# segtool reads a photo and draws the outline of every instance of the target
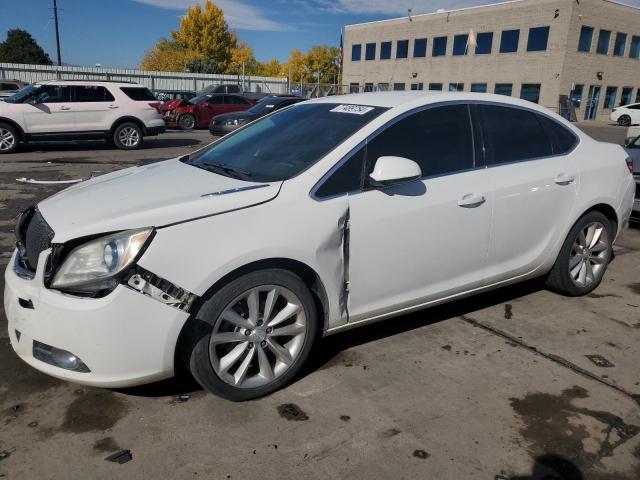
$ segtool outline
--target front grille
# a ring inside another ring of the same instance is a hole
[[[38,259],[41,253],[51,247],[51,242],[54,236],[54,232],[47,223],[42,215],[38,210],[34,208],[24,213],[20,221],[16,230],[16,234],[18,242],[21,247],[21,253],[26,267],[32,271],[36,271]],[[29,216],[24,218],[27,214]]]

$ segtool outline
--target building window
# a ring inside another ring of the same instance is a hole
[[[375,60],[376,52],[376,43],[367,43],[366,45],[365,56],[365,60],[369,61],[371,60]]]
[[[621,106],[623,106],[628,105],[632,103],[632,98],[633,88],[631,87],[623,87],[621,96],[620,105]]]
[[[433,40],[432,55],[433,57],[444,56],[446,55],[447,45],[447,37],[445,36],[443,37],[435,37]]]
[[[630,50],[629,57],[635,59],[639,59],[640,57],[640,36],[633,36],[631,42],[631,46]]]
[[[520,98],[524,100],[530,101],[534,103],[539,103],[540,94],[541,88],[541,84],[522,84],[521,89]]]
[[[366,82],[364,86],[364,92],[373,92],[374,90],[374,84],[370,82]]]
[[[518,51],[519,38],[520,34],[520,30],[506,30],[502,31],[501,36],[500,49],[500,53],[514,53]]]
[[[378,86],[378,91],[389,91],[389,83],[379,83]]]
[[[359,83],[350,83],[349,88],[349,93],[359,93]]]
[[[414,44],[414,51],[413,55],[415,58],[419,58],[426,57],[427,47],[427,39],[425,38],[421,38],[419,39],[415,39]]]
[[[598,38],[596,53],[599,54],[607,55],[608,53],[611,35],[611,31],[607,30],[600,30]]]
[[[432,91],[442,91],[443,89],[443,84],[441,83],[430,83],[429,86],[429,90]],[[640,92],[639,90],[639,94],[640,96]]]
[[[594,30],[594,28],[587,26],[582,26],[580,33],[578,48],[578,51],[590,53],[592,45],[592,41]]]
[[[492,54],[493,36],[493,32],[483,32],[477,34],[476,40],[476,45],[475,54]]]
[[[604,109],[611,109],[615,107],[615,102],[616,100],[618,87],[612,86],[610,86],[606,88],[605,98],[603,106]]]
[[[404,91],[405,89],[405,83],[394,83],[393,86],[394,91]]]
[[[455,56],[467,55],[468,39],[468,34],[454,35],[453,54]]]
[[[424,86],[423,83],[412,83],[411,86],[411,90],[414,91],[424,90]]]
[[[637,92],[635,101],[636,103],[640,103],[640,87]]]
[[[571,93],[570,98],[573,103],[575,108],[580,108],[584,89],[584,85],[580,84],[576,84],[574,87],[573,91]]]
[[[494,93],[500,95],[511,96],[512,94],[512,84],[508,83],[497,83],[496,85],[495,83]]]
[[[449,86],[448,91],[451,92],[460,92],[464,91],[464,83],[449,83]]]
[[[528,38],[527,51],[531,52],[540,51],[545,51],[547,50],[550,27],[546,26],[544,27],[540,27],[530,28]]]
[[[351,60],[354,61],[360,61],[361,59],[361,54],[362,46],[359,44],[354,44],[353,46],[352,44],[352,49]]]
[[[407,40],[400,40],[398,41],[397,42],[397,47],[396,58],[401,59],[408,58],[408,49],[409,41]]]
[[[487,91],[487,84],[485,83],[472,83],[470,89],[471,92],[484,93],[488,92]]]
[[[613,56],[624,56],[627,38],[627,34],[619,32],[616,35]]]
[[[381,42],[380,53],[380,60],[384,60],[392,58],[391,57],[392,42]]]

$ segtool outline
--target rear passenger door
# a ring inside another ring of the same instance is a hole
[[[529,273],[540,266],[549,254],[549,250],[558,240],[559,235],[566,229],[576,198],[579,179],[579,164],[572,151],[578,139],[571,131],[546,115],[522,108],[482,104],[475,107],[476,116],[484,142],[485,159],[493,182],[494,202],[493,229],[489,261],[489,282],[496,281]]]
[[[76,120],[77,130],[82,132],[95,131],[105,131],[109,130],[113,122],[118,115],[118,107],[112,94],[104,86],[94,85],[75,85],[73,88],[73,106],[76,116]]]

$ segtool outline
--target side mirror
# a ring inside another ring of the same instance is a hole
[[[407,158],[392,156],[384,156],[377,159],[373,171],[369,176],[371,184],[376,187],[382,187],[411,182],[421,178],[422,174],[421,169],[417,163]]]

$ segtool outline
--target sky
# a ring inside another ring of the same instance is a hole
[[[432,12],[440,8],[452,9],[498,2],[498,0],[215,0],[225,13],[226,20],[239,37],[251,45],[258,60],[263,61],[275,58],[284,61],[293,48],[305,50],[314,45],[323,44],[339,47],[341,28],[345,25],[406,15],[410,7],[413,14]],[[179,28],[180,17],[199,0],[58,0],[62,58],[65,64],[88,66],[100,64],[104,67],[135,68],[147,50],[161,38],[170,36],[170,32]],[[55,62],[55,39],[52,0],[23,0],[11,3],[11,7],[1,5],[10,0],[0,0],[0,41],[5,40],[7,29],[20,28],[29,31]],[[621,2],[640,7],[640,0],[621,0]]]

